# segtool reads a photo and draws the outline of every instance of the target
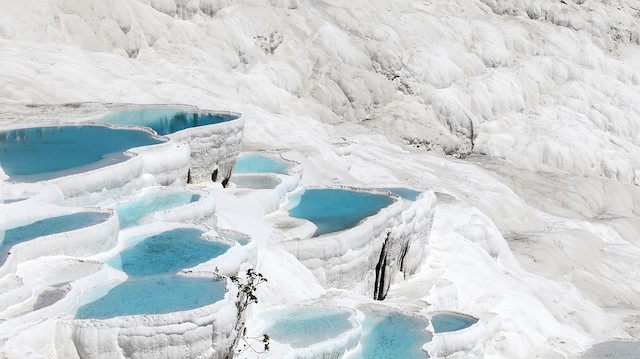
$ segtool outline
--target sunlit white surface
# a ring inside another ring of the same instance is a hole
[[[392,184],[435,189],[438,200],[433,230],[416,275],[392,286],[386,300],[408,310],[451,310],[469,313],[487,322],[485,358],[577,357],[593,344],[616,338],[637,340],[640,276],[637,269],[640,196],[637,183],[640,88],[637,7],[632,1],[412,1],[307,2],[302,0],[181,2],[121,0],[111,7],[100,1],[61,1],[21,2],[2,0],[0,4],[1,122],[2,126],[99,116],[85,107],[25,107],[19,104],[55,104],[66,102],[182,103],[241,112],[246,122],[243,143],[256,149],[281,149],[305,167],[301,179],[304,186],[343,184],[382,187]],[[306,296],[319,296],[323,289],[291,256],[268,243],[288,236],[261,216],[274,212],[282,196],[248,195],[242,198],[225,194],[216,195],[219,225],[247,233],[262,246],[257,268],[274,279],[261,290],[265,303],[296,302]],[[49,321],[13,334],[0,350],[11,353],[37,352],[50,357],[48,342],[30,341],[42,333],[52,333]],[[151,161],[160,174],[179,159],[188,161],[189,153],[174,151],[175,161]],[[26,209],[16,201],[5,213],[13,218],[38,206],[34,203]],[[25,297],[27,291],[7,278],[15,297]],[[61,186],[65,194],[86,189],[75,182]],[[173,179],[184,178],[183,165],[175,167]],[[119,173],[119,178],[144,166],[140,163]],[[142,187],[141,180],[130,180],[130,187]],[[34,279],[37,272],[20,274]]]

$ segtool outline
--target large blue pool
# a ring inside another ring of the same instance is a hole
[[[221,123],[230,121],[238,118],[237,116],[226,114],[206,113],[208,112],[200,113],[188,112],[182,109],[166,107],[168,108],[157,107],[159,108],[148,108],[128,110],[114,112],[104,117],[98,121],[119,125],[131,125],[144,126],[152,129],[159,135],[167,135],[189,128]]]
[[[173,276],[146,277],[130,279],[110,289],[106,294],[93,301],[80,306],[77,310],[75,317],[79,319],[93,318],[98,319],[106,319],[119,316],[141,314],[160,314],[195,309],[216,302],[224,297],[224,283],[206,278],[189,278]],[[87,293],[88,297],[96,293]]]
[[[398,358],[415,359],[424,359],[428,355],[420,348],[426,343],[433,339],[426,331],[427,323],[419,318],[405,315],[395,312],[376,311],[365,309],[361,309],[366,316],[362,324],[363,328],[363,334],[360,345],[357,350],[347,355],[346,358],[351,359],[394,359]]]
[[[344,309],[324,307],[295,307],[282,309],[272,311],[261,316],[267,323],[266,333],[275,341],[288,344],[295,348],[302,348],[334,338],[351,329],[354,325],[348,320],[352,313]]]
[[[201,196],[183,190],[158,190],[154,191],[150,191],[134,198],[127,202],[116,206],[115,209],[119,219],[121,228],[127,228],[135,225],[145,216],[154,212],[171,208],[197,201]]]
[[[224,283],[206,278],[187,278],[174,274],[179,270],[193,266],[225,253],[229,246],[225,244],[202,240],[200,230],[189,228],[179,228],[139,239],[130,247],[106,262],[113,267],[122,270],[129,276],[128,280],[106,291],[103,287],[85,294],[81,299],[84,304],[77,309],[76,318],[81,319],[93,318],[104,319],[119,316],[139,314],[160,314],[193,309],[213,303],[224,297]]]
[[[0,233],[4,232],[4,236],[0,235],[0,248],[7,247],[39,237],[70,231],[97,224],[107,220],[110,214],[102,212],[81,212],[72,214],[47,218],[35,221],[29,224],[4,230],[0,229]]]
[[[239,156],[233,170],[233,173],[267,173],[286,174],[287,170],[291,165],[289,162],[269,156],[253,154],[247,154]]]
[[[174,230],[166,231],[152,236],[146,237],[134,245],[108,260],[108,264],[117,269],[124,271],[129,277],[174,273],[182,269],[194,266],[225,253],[230,245],[201,239],[202,232],[196,229],[188,228],[180,228]]]
[[[452,313],[440,313],[434,315],[431,320],[435,333],[449,332],[463,329],[475,324],[478,320],[472,317],[464,315]]]
[[[98,167],[120,162],[126,159],[122,152],[135,147],[150,145],[163,142],[147,131],[126,129],[115,129],[102,126],[61,126],[57,127],[41,127],[4,131],[0,131],[0,164],[3,170],[12,180],[30,182],[49,179],[83,171],[89,169],[80,167],[93,165]]]
[[[309,220],[317,226],[314,236],[343,230],[354,227],[363,219],[376,213],[393,202],[393,198],[386,195],[340,189],[307,189],[300,194],[296,194],[290,197],[290,201],[294,207],[288,210],[291,217]]]

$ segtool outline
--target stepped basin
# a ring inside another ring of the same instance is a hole
[[[266,173],[287,174],[287,170],[291,167],[291,163],[273,156],[260,155],[256,154],[245,154],[239,156],[233,169],[233,173]]]
[[[422,192],[411,189],[400,187],[388,187],[386,188],[381,188],[382,190],[386,190],[401,197],[406,200],[413,201],[417,200],[417,199],[420,195]]]
[[[432,336],[425,330],[427,326],[427,322],[417,317],[405,315],[392,311],[378,311],[364,308],[360,310],[365,314],[365,318],[362,323],[363,329],[362,339],[358,348],[353,352],[348,354],[345,358],[352,359],[392,359],[396,358],[421,359],[428,357],[427,353],[421,349],[424,344],[432,340]]]
[[[117,129],[104,126],[79,126],[38,127],[4,131],[0,131],[0,164],[4,172],[11,180],[21,182],[35,182],[78,173],[124,161],[128,158],[123,152],[131,148],[156,144],[164,142],[145,130]]]
[[[5,251],[10,247],[17,244],[40,237],[60,233],[67,232],[94,225],[105,221],[110,217],[109,213],[99,212],[79,212],[77,213],[47,218],[34,221],[28,224],[17,227],[2,230],[0,226],[0,252]]]
[[[75,315],[75,319],[106,319],[119,316],[143,314],[161,314],[194,309],[219,301],[224,297],[224,282],[206,278],[191,278],[169,275],[170,276],[147,277],[130,279],[110,289],[104,295],[105,287],[89,293],[80,300],[86,303],[79,306]]]
[[[372,193],[351,190],[327,188],[328,189],[307,189],[290,197],[291,207],[288,214],[292,217],[309,220],[317,226],[314,237],[324,234],[340,231],[354,227],[365,218],[373,215],[383,208],[393,203],[393,198],[384,194]]]
[[[174,273],[183,269],[191,267],[223,254],[229,249],[229,245],[217,242],[204,240],[201,237],[202,231],[191,228],[179,228],[173,230],[162,232],[158,234],[134,240],[133,245],[108,260],[107,264],[126,273],[130,277],[135,277]]]
[[[102,118],[98,121],[118,125],[144,126],[152,129],[159,135],[167,135],[189,128],[198,127],[226,122],[239,118],[233,115],[205,112],[200,113],[192,112],[183,109],[167,107],[168,108],[159,107],[157,108],[148,108],[127,110],[114,112]]]
[[[127,228],[138,224],[141,219],[151,213],[179,206],[197,201],[201,197],[189,191],[183,190],[154,190],[135,197],[127,202],[114,206],[119,219],[121,228]]]
[[[268,324],[264,331],[276,342],[287,344],[294,348],[303,348],[335,338],[354,328],[354,324],[350,319],[352,313],[345,309],[325,307],[294,307],[274,310],[260,316]]]
[[[257,189],[273,189],[278,186],[282,182],[277,178],[269,175],[251,174],[243,174],[241,175],[233,175],[230,181],[240,188]]]
[[[460,314],[452,313],[439,313],[432,316],[431,320],[435,333],[439,333],[450,332],[461,330],[469,327],[474,324],[479,320],[470,316]]]

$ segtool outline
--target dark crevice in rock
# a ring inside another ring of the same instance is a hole
[[[407,242],[403,247],[400,254],[400,271],[402,271],[406,276],[405,261],[405,257],[408,251],[409,243]]]
[[[374,300],[383,300],[385,299],[388,287],[388,284],[385,279],[388,259],[387,258],[387,245],[389,238],[389,234],[388,232],[386,237],[381,251],[379,260],[376,266],[376,277],[374,287]]]

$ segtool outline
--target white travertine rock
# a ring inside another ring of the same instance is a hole
[[[398,271],[406,269],[406,274],[413,274],[422,258],[432,223],[436,197],[429,191],[422,195],[421,199],[410,205],[398,196],[385,192],[394,197],[394,202],[373,215],[364,219],[355,227],[338,232],[325,234],[317,237],[292,239],[278,243],[302,262],[316,277],[323,286],[354,290],[358,293],[372,296],[377,299],[383,299]],[[408,262],[404,262],[408,254]]]
[[[227,290],[223,299],[210,305],[191,310],[165,314],[124,316],[101,320],[91,319],[70,319],[59,321],[55,331],[55,343],[58,356],[68,358],[156,358],[160,356],[188,358],[208,357],[213,358],[225,358],[231,355],[236,337],[235,327],[237,320],[236,297],[238,289],[227,281]]]

